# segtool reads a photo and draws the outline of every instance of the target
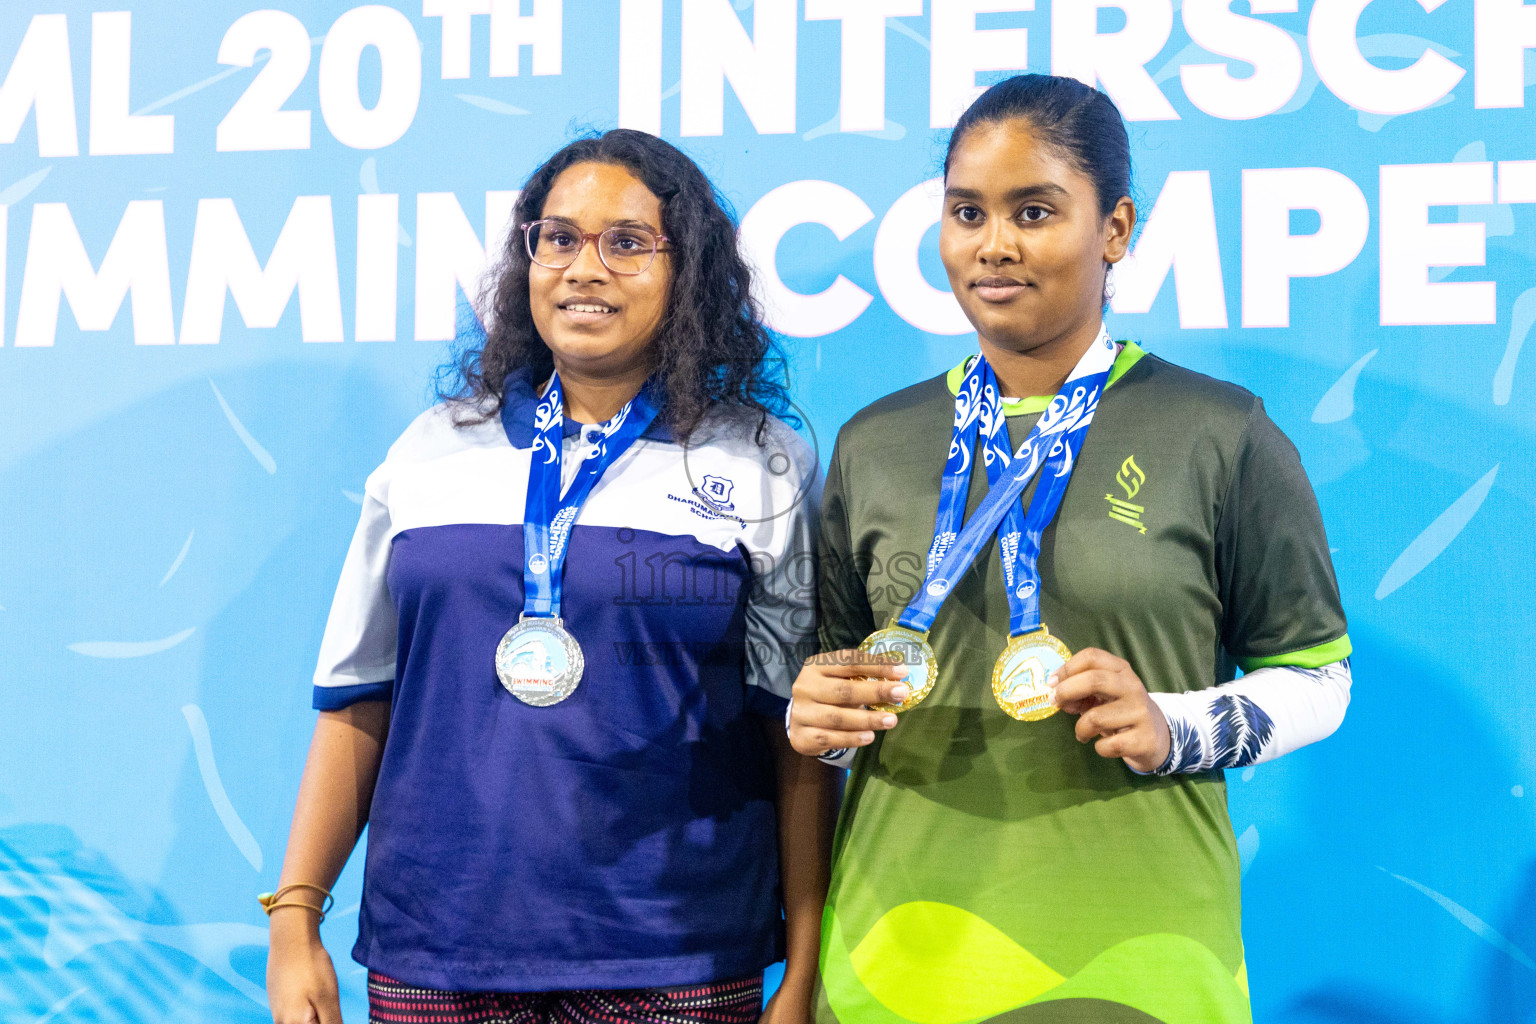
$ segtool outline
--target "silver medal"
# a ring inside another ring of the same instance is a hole
[[[560,618],[525,616],[505,634],[497,648],[495,663],[500,682],[510,693],[527,704],[542,707],[563,701],[577,688],[584,670],[584,656],[577,641],[564,627]]]

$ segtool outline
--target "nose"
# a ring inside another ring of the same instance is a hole
[[[996,265],[1019,262],[1022,254],[1015,232],[1010,224],[1000,218],[993,218],[985,228],[978,252],[978,258],[983,264]]]
[[[573,284],[605,282],[609,279],[611,273],[601,260],[599,250],[599,240],[594,237],[589,237],[584,240],[573,261],[564,271],[565,280]]]

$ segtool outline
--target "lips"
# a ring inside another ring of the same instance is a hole
[[[556,304],[566,322],[578,326],[588,326],[602,323],[618,311],[616,307],[603,300],[587,296],[570,297]]]
[[[979,279],[972,284],[972,290],[985,302],[1007,302],[1022,293],[1030,285],[1012,278],[1000,276],[990,276]]]
[[[606,314],[616,312],[616,307],[600,300],[587,298],[571,298],[558,303],[558,307],[569,312]]]

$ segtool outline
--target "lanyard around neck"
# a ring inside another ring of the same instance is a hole
[[[898,620],[902,627],[927,632],[944,600],[993,534],[999,536],[1010,610],[1010,631],[1014,636],[1040,626],[1038,558],[1041,536],[1057,510],[1119,349],[1102,326],[1097,336],[1016,452],[1009,454],[1002,399],[992,370],[980,354],[972,362],[956,396],[954,426],[935,519],[935,531],[923,584]],[[972,450],[977,434],[981,434],[990,487],[979,508],[965,521],[964,511],[972,466]],[[1019,497],[1043,466],[1047,468],[1027,513],[1021,509]]]
[[[659,410],[649,383],[611,419],[598,428],[598,437],[579,453],[580,465],[562,496],[563,392],[557,372],[552,375],[547,390],[534,408],[534,431],[524,516],[524,615],[531,617],[560,617],[563,570],[571,529],[581,507],[602,474],[639,438],[655,419]]]

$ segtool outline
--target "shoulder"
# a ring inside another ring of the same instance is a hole
[[[818,456],[812,444],[781,418],[742,406],[720,406],[712,410],[681,446],[686,453],[698,453],[751,466],[791,485],[799,485],[816,476],[819,470]]]
[[[392,483],[411,476],[462,453],[477,449],[484,450],[507,447],[507,441],[499,417],[493,414],[487,419],[482,418],[477,409],[463,404],[446,402],[434,405],[417,416],[391,445],[383,461],[368,478],[364,491],[382,503],[388,504]]]
[[[1255,414],[1262,416],[1262,400],[1242,386],[1210,376],[1148,353],[1143,355],[1105,391],[1100,414],[1119,412],[1129,414],[1145,427],[1154,424],[1226,439],[1234,443],[1242,438]]]
[[[1179,399],[1211,412],[1226,412],[1246,417],[1259,402],[1258,396],[1242,386],[1185,367],[1148,352],[1126,371],[1118,382],[1125,393],[1135,389],[1143,389],[1161,399]]]
[[[814,448],[785,421],[750,408],[719,405],[684,439],[648,442],[631,467],[647,493],[657,482],[664,484],[673,514],[682,516],[685,526],[674,532],[702,531],[724,546],[743,546],[752,551],[781,552],[816,511],[821,487],[819,462]]]
[[[384,466],[430,461],[469,448],[504,446],[507,442],[499,416],[492,412],[487,419],[483,409],[460,402],[443,402],[432,406],[416,417],[389,448]]]
[[[1243,487],[1280,488],[1272,493],[1295,493],[1309,487],[1295,445],[1267,414],[1261,397],[1247,389],[1147,354],[1127,371],[1115,386],[1107,389],[1095,419],[1094,434],[1105,439],[1138,439],[1148,458],[1162,458],[1169,467],[1176,463],[1205,483],[1203,492],[1210,498],[1212,508],[1223,509],[1239,479]]]
[[[839,432],[837,442],[839,450],[845,452],[901,445],[905,439],[932,428],[947,430],[952,423],[954,414],[954,396],[950,393],[945,373],[886,395],[871,403],[852,416]]]

